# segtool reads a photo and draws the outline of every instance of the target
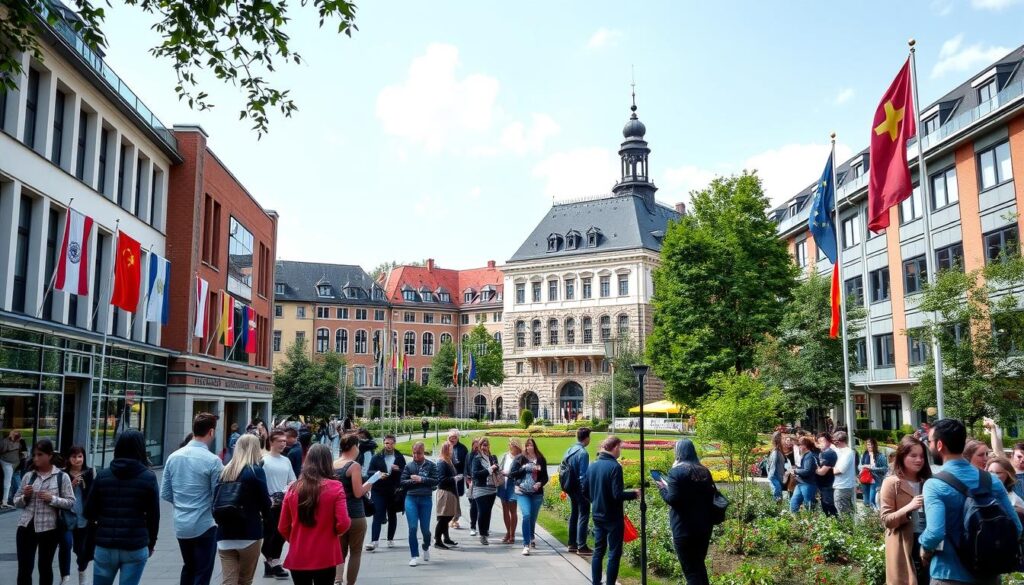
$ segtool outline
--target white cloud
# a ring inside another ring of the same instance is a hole
[[[1000,46],[993,46],[985,47],[981,42],[968,46],[963,45],[963,33],[958,35],[944,42],[939,53],[938,61],[933,68],[931,74],[931,78],[937,78],[951,72],[962,72],[974,70],[980,66],[989,64],[1003,57],[1011,50]]]
[[[604,148],[579,148],[550,155],[533,168],[532,175],[545,180],[544,194],[556,200],[570,199],[609,193],[617,178],[618,161],[615,152]]]
[[[501,136],[501,145],[519,156],[530,152],[537,153],[542,151],[546,140],[561,131],[559,125],[548,115],[534,113],[529,128],[522,122],[515,122],[505,127]]]
[[[762,182],[764,191],[774,206],[785,201],[802,189],[813,183],[821,175],[830,150],[830,144],[790,144],[754,155],[745,161],[743,168],[756,171]],[[836,144],[836,164],[846,161],[852,154],[851,150],[843,144]]]
[[[468,196],[469,200],[474,201],[479,200],[482,192],[481,186],[475,186],[470,189]]]
[[[429,194],[425,194],[420,197],[413,206],[416,217],[423,221],[438,219],[441,215],[440,213],[444,206],[439,202],[435,196]]]
[[[999,11],[1020,2],[1020,0],[971,0],[971,6],[976,9],[981,10]]]
[[[597,49],[615,46],[624,34],[618,30],[601,27],[592,34],[587,44],[587,49]]]
[[[456,75],[459,64],[458,49],[454,45],[435,43],[428,46],[425,53],[415,58],[410,66],[407,77],[401,84],[384,87],[377,97],[376,112],[386,132],[422,146],[432,152],[439,152],[448,141],[454,141],[467,134],[481,133],[491,128],[496,109],[495,104],[499,88],[499,81],[490,75],[474,74],[460,78]]]
[[[954,6],[954,0],[933,0],[930,4],[930,8],[932,12],[941,17],[949,15],[952,11]]]
[[[834,105],[842,105],[850,101],[854,96],[855,92],[853,88],[848,87],[843,89],[835,96],[834,101]]]

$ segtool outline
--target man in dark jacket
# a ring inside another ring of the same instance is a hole
[[[285,433],[287,441],[287,445],[285,453],[292,465],[296,478],[300,476],[304,453],[301,445],[298,441],[299,434],[296,429],[290,427],[285,429]]]
[[[590,512],[590,505],[583,493],[583,478],[586,474],[589,466],[589,454],[586,447],[590,444],[591,429],[583,427],[576,431],[577,443],[570,447],[565,454],[563,459],[568,467],[570,477],[559,479],[571,503],[571,510],[568,523],[568,552],[587,556],[593,552],[587,545],[587,538],[589,530]]]
[[[818,433],[817,442],[821,451],[819,457],[820,464],[816,472],[818,488],[821,500],[821,505],[823,513],[828,516],[836,516],[838,512],[834,502],[834,468],[839,457],[833,447],[831,434],[827,432]]]
[[[447,441],[452,444],[452,463],[456,470],[457,474],[465,477],[469,471],[467,465],[469,452],[467,447],[460,442],[460,434],[458,429],[453,428],[449,430]],[[461,479],[456,482],[457,495],[461,498],[465,492],[465,479]],[[450,525],[453,528],[460,528],[459,523],[459,517],[454,517]]]
[[[369,476],[369,469],[372,458],[378,446],[378,444],[373,440],[372,436],[368,430],[364,428],[360,428],[357,432],[359,439],[359,449],[357,461],[360,463],[362,476],[365,481]]]
[[[395,449],[396,438],[391,433],[385,436],[383,451],[373,456],[369,465],[369,474],[379,471],[383,475],[388,475],[374,483],[371,489],[371,497],[375,509],[371,529],[371,542],[365,547],[368,552],[377,549],[382,524],[386,521],[388,525],[387,539],[389,548],[393,547],[394,538],[397,528],[397,512],[401,509],[400,502],[396,495],[402,473],[406,465],[405,457]]]
[[[95,528],[94,570],[96,579],[112,583],[119,570],[125,582],[138,582],[147,561],[154,549],[158,534],[160,519],[160,499],[156,476],[146,465],[147,459],[143,435],[139,431],[127,430],[121,433],[115,446],[114,457],[109,468],[100,470],[84,508],[84,516]]]
[[[607,568],[607,584],[612,585],[616,582],[621,558],[624,532],[624,517],[623,502],[639,498],[639,490],[624,491],[622,468],[617,460],[621,453],[622,440],[614,436],[608,436],[603,441],[596,461],[589,466],[583,482],[584,494],[591,503],[595,542],[592,560],[592,585],[602,585],[602,565],[606,551],[608,553]]]

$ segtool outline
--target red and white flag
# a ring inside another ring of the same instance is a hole
[[[57,267],[55,289],[78,295],[87,295],[89,291],[89,264],[91,259],[89,253],[89,242],[93,223],[93,219],[72,209],[68,209],[64,236],[61,247],[60,257]]]
[[[196,297],[196,317],[194,331],[195,337],[204,338],[207,336],[208,324],[208,318],[207,303],[209,295],[209,283],[203,279],[197,276],[196,289],[195,287]]]

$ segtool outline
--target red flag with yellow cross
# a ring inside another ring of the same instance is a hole
[[[912,182],[907,160],[907,141],[916,134],[914,107],[911,84],[911,67],[909,58],[879,102],[873,121],[869,155],[868,228],[875,232],[883,231],[890,223],[890,209],[912,195]]]

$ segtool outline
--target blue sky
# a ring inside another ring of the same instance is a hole
[[[381,261],[434,258],[444,267],[466,268],[508,259],[555,200],[608,193],[618,172],[616,153],[628,114],[631,67],[635,67],[639,116],[648,128],[652,171],[661,202],[672,205],[716,175],[757,168],[774,203],[815,180],[827,155],[829,132],[837,131],[840,157],[865,146],[876,102],[907,56],[907,38],[916,37],[921,101],[932,102],[981,68],[1023,43],[1024,0],[928,0],[920,2],[518,2],[361,2],[354,38],[337,36],[329,24],[318,30],[314,12],[295,7],[289,34],[307,64],[280,68],[273,81],[290,89],[301,109],[290,119],[273,117],[270,134],[260,140],[238,116],[243,94],[212,79],[202,87],[218,106],[211,112],[195,112],[176,100],[174,70],[146,52],[160,39],[149,29],[154,17],[118,4],[107,13],[108,61],[165,124],[199,122],[210,135],[210,146],[265,207],[280,212],[278,258],[359,264],[369,269]]]

